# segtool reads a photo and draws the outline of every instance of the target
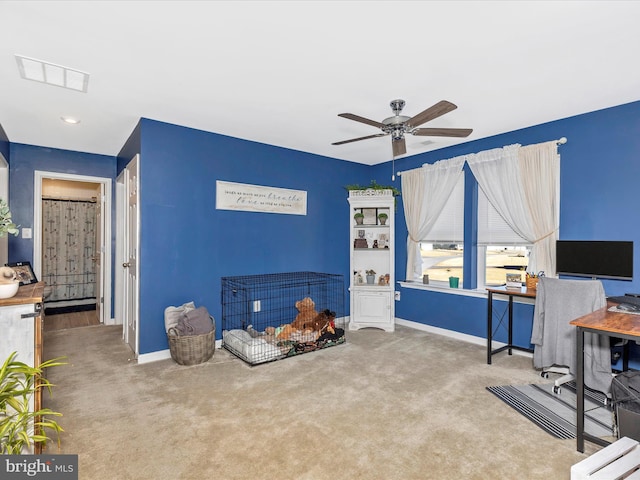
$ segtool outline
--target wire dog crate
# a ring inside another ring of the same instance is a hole
[[[344,328],[338,327],[344,318],[344,280],[343,275],[311,272],[284,273],[227,277],[222,277],[222,323],[223,347],[248,363],[254,365],[320,349],[344,343],[345,339]]]

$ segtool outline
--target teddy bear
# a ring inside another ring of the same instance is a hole
[[[311,331],[316,330],[314,324],[318,313],[315,309],[315,302],[309,297],[305,297],[305,298],[296,302],[295,305],[299,312],[294,320],[291,324],[291,327],[297,330],[306,331]]]

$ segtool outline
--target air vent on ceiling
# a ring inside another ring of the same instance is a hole
[[[15,54],[21,77],[27,79],[86,93],[88,88],[89,74],[84,72],[48,62],[27,57]]]

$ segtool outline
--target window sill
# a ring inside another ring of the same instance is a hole
[[[424,284],[418,281],[400,281],[398,282],[402,287],[420,290],[437,292],[441,293],[483,298],[487,298],[487,292],[483,289],[474,289],[450,288],[449,286],[432,284]]]
[[[436,292],[440,293],[479,298],[487,298],[488,296],[486,289],[465,289],[459,288],[455,289],[444,285],[424,284],[418,281],[400,281],[396,282],[405,288],[409,288],[419,290]],[[535,298],[515,297],[513,299],[514,303],[533,304],[535,303]],[[508,301],[508,295],[494,294],[493,299],[495,301]]]

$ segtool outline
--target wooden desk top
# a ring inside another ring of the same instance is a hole
[[[20,286],[16,295],[10,298],[0,299],[0,307],[6,306],[30,304],[42,303],[43,299],[43,294],[45,282],[39,282],[37,283]]]
[[[517,288],[508,288],[505,286],[498,287],[494,287],[486,288],[487,291],[495,294],[499,294],[515,296],[524,297],[535,298],[537,293],[536,289],[529,289],[525,287]]]
[[[608,306],[571,321],[570,324],[580,327],[628,335],[640,336],[640,315],[621,312],[612,312],[607,309],[616,304],[614,303],[609,303]]]

